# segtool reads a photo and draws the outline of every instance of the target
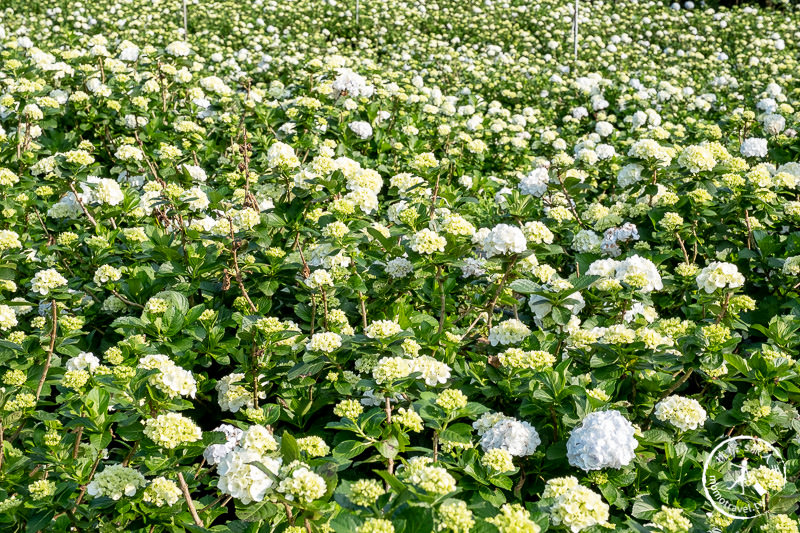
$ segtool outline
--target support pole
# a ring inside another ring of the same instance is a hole
[[[579,23],[578,20],[579,4],[579,0],[575,0],[574,8],[573,21],[573,40],[574,54],[574,58],[577,62],[578,54],[578,36],[579,32],[578,27]]]
[[[183,22],[184,35],[183,37],[185,41],[188,40],[187,21],[187,9],[186,0],[182,0]]]

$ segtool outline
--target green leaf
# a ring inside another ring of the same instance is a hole
[[[605,498],[610,505],[614,505],[617,500],[619,496],[619,492],[611,483],[607,483],[599,486],[598,485],[598,489]]]
[[[245,505],[241,504],[237,499],[236,504],[236,516],[241,520],[248,522],[259,522],[268,520],[276,515],[278,510],[277,506],[267,500],[260,502],[255,502]]]
[[[394,475],[390,474],[386,471],[377,471],[376,474],[386,481],[393,491],[399,494],[406,490],[406,486]]]
[[[580,291],[584,289],[589,287],[594,282],[601,278],[601,276],[593,275],[584,275],[574,279],[570,279],[573,286],[569,291],[573,292]]]
[[[330,521],[330,525],[335,533],[351,533],[356,531],[361,522],[361,520],[349,512],[344,511],[341,512]]]
[[[440,439],[443,441],[462,443],[469,443],[472,439],[472,426],[464,423],[457,424],[454,424],[450,426],[445,430],[440,433]]]
[[[507,287],[517,293],[524,294],[531,294],[541,290],[542,289],[540,285],[532,281],[525,279],[518,279],[511,282]]]
[[[316,375],[323,369],[327,361],[323,359],[319,359],[310,363],[299,363],[290,370],[287,375],[288,379],[291,380],[295,379],[301,376],[307,377]]]
[[[561,325],[566,325],[572,317],[572,312],[568,309],[564,307],[558,306],[554,306],[552,309],[552,317],[556,324]]]
[[[20,345],[11,342],[6,340],[0,339],[0,346],[7,348],[8,348],[14,351],[21,352],[23,351],[23,347]]]
[[[672,441],[672,437],[667,431],[660,429],[651,429],[643,432],[641,439],[642,442],[656,444],[664,443]]]
[[[284,464],[288,464],[296,460],[300,460],[300,452],[295,438],[287,431],[285,431],[282,436],[281,441],[281,454]]]
[[[348,440],[338,444],[334,449],[332,453],[334,457],[346,459],[351,459],[357,456],[367,449],[370,445],[354,440]]]
[[[28,520],[26,527],[26,533],[35,533],[43,529],[50,524],[55,514],[54,509],[41,509],[43,510],[38,510],[33,513]]]
[[[105,390],[101,388],[93,388],[86,397],[85,405],[92,415],[93,417],[97,417],[101,415],[105,416],[108,411],[108,407],[110,399],[109,393]]]
[[[506,490],[511,490],[513,486],[512,480],[506,476],[495,476],[490,478],[490,482],[495,485]]]
[[[397,531],[404,533],[427,533],[434,531],[433,514],[433,510],[429,508],[412,507],[408,506],[397,512],[392,518],[392,523],[398,523]]]
[[[648,520],[660,509],[660,505],[651,496],[641,495],[634,501],[631,514],[636,518]]]
[[[394,459],[397,455],[400,446],[398,441],[396,437],[392,436],[384,440],[374,444],[376,448],[382,456],[388,459]]]

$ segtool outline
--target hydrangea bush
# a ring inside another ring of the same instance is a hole
[[[180,1],[37,2],[6,1],[0,22],[0,526],[3,531],[170,531],[420,533],[601,532],[798,531],[800,284],[799,14],[780,7],[716,9],[648,1],[581,2],[578,60],[571,50],[571,2],[551,0],[482,2],[365,0],[347,1],[203,0],[189,4],[186,35]],[[781,450],[785,469],[752,468],[741,483],[758,491],[759,518],[733,521],[704,498],[702,468],[715,445],[732,436],[756,436],[747,453]]]

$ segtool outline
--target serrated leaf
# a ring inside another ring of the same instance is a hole
[[[531,294],[541,290],[541,286],[535,282],[525,279],[518,279],[511,282],[507,287],[517,293],[524,294]]]

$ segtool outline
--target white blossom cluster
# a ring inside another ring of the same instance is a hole
[[[760,437],[742,451],[761,458],[772,443],[792,458],[800,454],[792,429],[800,283],[800,136],[800,13],[786,0],[763,2],[604,2],[522,1],[343,2],[253,0],[248,10],[232,0],[188,3],[185,29],[181,3],[116,0],[42,4],[5,0],[0,24],[0,528],[118,530],[196,528],[225,531],[250,520],[259,531],[393,533],[419,525],[432,531],[536,533],[542,529],[708,531],[728,528],[725,514],[696,512],[705,504],[686,477],[673,477],[662,445],[680,442],[695,459],[732,424]],[[759,497],[791,487],[792,477],[752,467],[740,488]],[[799,530],[790,493],[781,510],[751,523],[765,532]],[[576,51],[571,42],[574,9],[581,29]]]
[[[662,421],[668,422],[682,431],[694,430],[703,425],[706,420],[707,416],[705,409],[694,399],[675,395],[671,395],[659,402],[655,407],[654,413],[657,418]]]
[[[610,410],[593,412],[586,416],[578,427],[571,432],[567,445],[567,456],[570,464],[585,471],[598,470],[606,468],[613,468],[618,469],[629,464],[635,456],[634,450],[639,445],[634,436],[635,428],[619,411]]]
[[[525,421],[518,420],[500,413],[487,413],[472,424],[480,437],[480,445],[486,451],[494,449],[502,449],[514,456],[523,456],[532,455],[541,443],[538,433],[535,428]]]

